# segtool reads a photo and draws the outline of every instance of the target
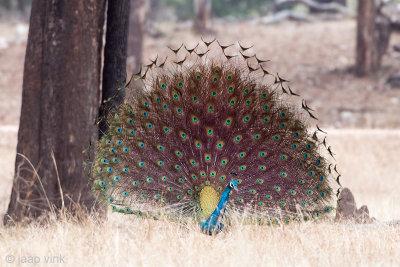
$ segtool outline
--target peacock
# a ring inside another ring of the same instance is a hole
[[[125,102],[111,110],[105,120],[109,129],[95,145],[95,156],[92,163],[91,176],[94,180],[94,188],[111,207],[113,211],[157,219],[161,216],[180,221],[189,219],[198,221],[203,232],[209,234],[221,232],[225,223],[239,217],[245,222],[264,224],[280,224],[314,219],[327,216],[334,208],[335,191],[339,184],[339,175],[335,180],[332,161],[334,156],[330,146],[318,136],[327,133],[316,125],[317,129],[312,132],[310,123],[318,120],[304,99],[297,109],[292,100],[299,99],[299,94],[292,91],[287,80],[267,69],[268,61],[250,53],[252,47],[245,47],[240,43],[224,45],[215,39],[211,41],[201,40],[195,47],[189,48],[183,44],[175,48],[168,47],[169,54],[162,58],[153,59],[131,78],[122,89],[127,90],[139,84],[144,89],[137,96],[126,98]]]

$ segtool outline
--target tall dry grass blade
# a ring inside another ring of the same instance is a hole
[[[17,153],[17,155],[23,157],[28,163],[34,171],[36,175],[42,189],[46,200],[50,210],[53,215],[55,214],[55,212],[54,208],[51,204],[47,196],[46,191],[44,188],[43,184],[41,180],[41,178],[33,165],[29,159],[24,155],[20,153]]]
[[[65,204],[64,200],[63,191],[61,185],[59,174],[55,158],[53,150],[51,152],[51,157],[52,157],[55,168],[56,173],[57,177],[57,180],[60,194],[62,203],[61,211],[64,213],[65,213]]]

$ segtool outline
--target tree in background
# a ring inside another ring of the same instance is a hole
[[[381,12],[383,5],[377,6],[375,0],[359,0],[358,3],[357,28],[356,62],[356,74],[360,76],[370,75],[378,70],[381,64],[381,60],[388,47],[391,29],[391,24],[390,19]]]
[[[162,35],[159,31],[154,28],[154,23],[157,19],[157,14],[159,9],[160,1],[161,0],[149,0],[148,3],[148,8],[146,13],[145,26],[146,32],[154,37],[158,37],[161,35]]]
[[[59,0],[32,1],[30,24],[24,70],[22,103],[15,170],[15,174],[11,198],[7,213],[4,218],[4,222],[19,221],[26,217],[37,217],[45,211],[67,207],[73,211],[77,204],[91,210],[95,205],[95,199],[91,192],[91,186],[88,182],[88,176],[83,164],[86,158],[82,152],[88,145],[90,140],[97,140],[98,132],[95,123],[99,108],[104,17],[106,0],[88,1],[72,0],[67,2]],[[124,80],[124,74],[126,51],[126,29],[129,12],[124,12],[129,4],[128,1],[109,1],[108,24],[104,65],[104,79],[105,97]],[[119,30],[118,26],[125,27]]]
[[[211,0],[194,0],[194,29],[196,33],[201,33],[199,34],[207,33],[209,30],[210,25],[211,21]]]
[[[148,1],[142,0],[130,0],[130,8],[129,25],[128,44],[128,48],[127,52],[128,56],[128,67],[129,71],[134,72],[139,71],[140,65],[142,62],[143,47],[144,31],[144,26],[146,18],[146,10]]]

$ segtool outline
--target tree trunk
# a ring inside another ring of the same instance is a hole
[[[150,0],[149,6],[147,11],[146,20],[147,23],[152,24],[156,19],[157,12],[159,8],[159,0]]]
[[[389,42],[390,32],[390,20],[380,12],[376,5],[375,0],[359,0],[358,3],[357,32],[356,61],[356,74],[360,76],[370,75],[378,70],[381,64],[382,55],[386,52]]]
[[[128,34],[130,7],[130,0],[113,0],[108,1],[107,18],[107,25],[105,46],[104,53],[103,83],[102,92],[102,102],[99,111],[100,119],[106,117],[109,111],[116,107],[123,102],[125,91],[123,90],[117,90],[125,85],[126,75],[127,41]],[[105,120],[100,120],[99,127],[99,138],[108,131],[108,125]]]
[[[393,30],[390,18],[387,15],[383,14],[380,8],[378,8],[377,12],[377,16],[375,22],[376,26],[377,38],[378,60],[378,68],[381,64],[382,56],[385,54],[389,46],[389,44],[391,32]]]
[[[157,16],[159,8],[159,0],[149,0],[146,9],[145,19],[144,26],[144,32],[148,35],[152,36],[154,38],[158,38],[163,36],[162,32],[161,32],[156,28],[155,23],[157,20]]]
[[[144,28],[146,11],[146,5],[145,0],[131,0],[129,23],[128,49],[127,51],[128,57],[128,68],[129,72],[135,72],[139,71],[142,61],[144,32]]]
[[[211,19],[211,0],[194,0],[194,17],[195,15],[194,22],[194,29],[196,33],[203,34],[208,32],[209,30],[210,23]]]
[[[375,27],[376,9],[375,0],[359,0],[358,3],[357,31],[356,72],[359,76],[367,75],[377,70],[378,66],[378,53],[376,45],[376,31]]]
[[[83,166],[84,156],[82,152],[88,145],[90,139],[97,140],[95,121],[98,109],[100,80],[102,41],[104,18],[105,0],[89,1],[71,0],[67,2],[59,0],[35,0],[32,4],[29,33],[25,61],[23,82],[22,105],[18,138],[17,153],[24,155],[28,160],[17,154],[15,169],[15,174],[11,199],[4,222],[19,221],[26,217],[37,217],[44,211],[64,206],[74,208],[74,202],[89,209],[94,206],[94,197],[91,193],[91,187],[88,183],[87,174]],[[54,152],[55,164],[52,156]]]

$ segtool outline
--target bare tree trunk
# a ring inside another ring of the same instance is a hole
[[[144,26],[146,34],[151,36],[154,38],[158,38],[163,36],[163,33],[156,28],[155,23],[157,21],[157,17],[159,6],[159,0],[149,0],[147,6],[147,10],[146,10]]]
[[[107,18],[107,24],[106,37],[104,53],[103,83],[102,90],[102,103],[99,110],[99,114],[100,118],[105,118],[110,110],[116,107],[123,102],[125,91],[123,90],[119,91],[118,88],[122,88],[125,84],[126,76],[127,43],[129,22],[130,6],[130,0],[113,0],[108,1]],[[108,126],[105,120],[101,120],[99,124],[99,138],[108,131]]]
[[[75,202],[89,209],[93,207],[94,200],[83,165],[84,157],[82,152],[88,145],[90,139],[97,140],[95,121],[98,112],[103,27],[104,19],[105,0],[89,1],[71,0],[67,2],[59,0],[33,0],[24,70],[22,104],[18,140],[14,182],[10,203],[3,222],[19,221],[26,217],[36,217],[53,207],[59,208],[63,205],[73,208]],[[54,152],[55,162],[51,156]]]
[[[149,0],[148,11],[147,9],[146,16],[146,30],[147,28],[151,28],[154,26],[152,26],[154,22],[156,19],[157,12],[159,7],[159,0]]]
[[[128,67],[131,72],[135,72],[139,70],[142,63],[143,45],[144,32],[145,10],[146,6],[144,0],[131,0],[130,19],[129,25],[128,48]]]
[[[131,72],[138,72],[142,63],[143,50],[144,28],[146,12],[146,4],[145,0],[131,0],[129,23],[128,47],[127,51],[128,57],[128,70]]]
[[[382,14],[376,5],[375,0],[359,0],[358,3],[357,32],[356,61],[356,75],[363,76],[371,74],[377,71],[381,64],[382,55],[386,52],[388,46],[390,34],[390,20]]]
[[[359,0],[358,3],[357,31],[356,64],[356,73],[360,76],[367,75],[377,70],[378,66],[378,52],[376,48],[376,32],[375,25],[376,11],[375,0]]]
[[[210,30],[209,29],[211,18],[211,0],[194,0],[194,12],[195,16],[194,21],[194,29],[196,33],[202,34],[206,33]]]
[[[386,52],[389,46],[389,44],[391,32],[393,30],[390,18],[384,14],[383,15],[382,9],[383,5],[381,5],[377,10],[377,16],[375,20],[376,26],[377,35],[378,57],[378,66],[380,66],[382,58],[382,57]]]

